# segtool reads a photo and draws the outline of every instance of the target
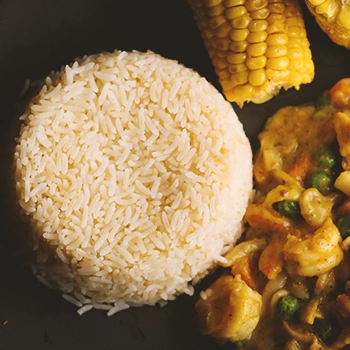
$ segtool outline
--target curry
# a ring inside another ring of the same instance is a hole
[[[313,349],[346,349],[350,341],[350,145],[350,79],[343,79],[319,97],[315,102],[296,107],[285,107],[275,113],[267,122],[264,129],[259,135],[260,147],[254,161],[254,175],[256,194],[253,203],[249,204],[245,216],[247,228],[239,244],[225,255],[224,272],[201,296],[195,306],[202,334],[211,335],[222,343],[232,341],[237,349]]]

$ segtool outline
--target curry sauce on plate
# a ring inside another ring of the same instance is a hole
[[[247,228],[239,244],[225,255],[227,262],[221,264],[225,271],[201,296],[195,306],[202,334],[211,335],[222,343],[230,341],[239,349],[333,349],[346,349],[350,341],[350,191],[350,79],[343,79],[323,94],[314,102],[295,107],[290,106],[280,109],[268,120],[263,131],[259,134],[260,149],[256,155],[254,166],[254,177],[256,193],[253,203],[249,204],[245,216]]]

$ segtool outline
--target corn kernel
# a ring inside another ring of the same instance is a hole
[[[301,16],[301,12],[298,7],[294,6],[294,3],[293,5],[287,6],[285,6],[285,11],[284,13],[286,17],[292,17]]]
[[[277,45],[287,45],[288,41],[288,36],[285,34],[272,34],[268,36],[266,40],[266,44],[270,46]]]
[[[304,60],[294,60],[292,65],[291,65],[294,70],[298,72],[302,72],[307,70],[307,68],[305,66]]]
[[[340,9],[340,10],[337,17],[336,18],[336,24],[342,28],[347,28],[349,24],[350,12],[350,11],[349,7],[345,7],[345,6]]]
[[[242,5],[245,3],[245,0],[225,0],[224,4],[226,8],[233,7],[237,6]]]
[[[222,70],[228,67],[228,63],[226,59],[220,58],[217,60],[216,67],[220,70]]]
[[[291,17],[287,18],[285,23],[286,23],[287,27],[288,26],[303,27],[303,19],[300,17]]]
[[[235,101],[243,101],[248,99],[252,96],[254,88],[249,84],[246,84],[238,86],[226,92],[225,93],[228,100]]]
[[[195,19],[197,22],[199,28],[202,29],[209,27],[209,25],[207,21],[202,19],[205,18],[205,9],[201,8],[202,9],[198,9],[198,13],[196,13],[195,18]],[[203,14],[200,14],[201,11],[203,11]]]
[[[215,36],[211,38],[208,42],[209,43],[211,48],[216,49],[217,49],[216,38]]]
[[[218,5],[223,1],[221,0],[204,0],[204,5],[207,7],[213,7]]]
[[[236,41],[241,41],[246,40],[249,34],[249,31],[246,29],[231,29],[230,34],[229,33],[231,40]]]
[[[206,40],[207,40],[211,39],[214,35],[213,31],[209,28],[210,29],[204,29],[202,32],[202,37]]]
[[[308,73],[305,72],[304,74],[300,74],[298,71],[292,70],[288,80],[289,85],[290,84],[296,85],[294,86],[299,86],[303,80],[303,75]]]
[[[250,43],[255,43],[264,42],[266,40],[268,33],[264,31],[260,32],[250,33],[247,38],[247,42]]]
[[[266,73],[267,79],[275,83],[280,83],[287,82],[291,74],[292,75],[289,70],[286,70],[276,71],[272,69],[266,69]],[[296,86],[298,86],[297,84]]]
[[[265,20],[252,20],[249,25],[248,28],[251,32],[259,32],[264,31],[266,30],[268,26],[268,22]]]
[[[285,7],[283,3],[275,3],[273,4],[269,4],[268,7],[271,13],[277,14],[281,14],[284,13]]]
[[[286,33],[288,36],[289,37],[306,37],[306,32],[305,28],[296,27],[292,26],[294,27],[287,27],[286,32]]]
[[[290,48],[297,47],[301,47],[302,45],[302,40],[299,38],[298,38],[293,37],[288,39],[288,44],[286,45]]]
[[[323,3],[325,0],[309,0],[309,1],[312,5],[316,7],[317,6]]]
[[[218,76],[218,77],[220,80],[221,82],[221,80],[230,79],[231,75],[231,74],[227,68],[222,70],[216,71],[216,72]]]
[[[316,7],[316,14],[327,14],[329,20],[333,20],[339,11],[340,5],[340,3],[336,1],[330,0],[326,0],[325,2]]]
[[[290,48],[288,51],[287,57],[292,60],[304,59],[303,58],[303,51],[302,53],[301,48]]]
[[[228,68],[229,72],[232,73],[236,73],[241,72],[247,69],[246,64],[242,63],[241,64],[229,65]]]
[[[237,85],[239,85],[244,84],[248,82],[248,74],[249,74],[248,70],[246,70],[241,72],[233,74],[231,78],[232,82]]]
[[[217,51],[213,48],[211,47],[207,49],[208,54],[211,59],[215,56],[216,52]]]
[[[228,62],[232,64],[239,64],[245,62],[247,55],[244,53],[234,53],[230,52],[229,54],[228,52],[227,58]]]
[[[227,50],[224,50],[216,49],[216,53],[219,58],[226,58],[227,54]]]
[[[311,51],[306,49],[307,48],[302,48],[304,56],[304,60],[306,61],[308,60],[312,60],[312,56]]]
[[[229,49],[230,41],[228,37],[224,37],[226,38],[215,38],[216,43],[216,47],[220,50],[227,50]]]
[[[251,44],[248,46],[247,51],[248,55],[254,57],[260,56],[264,55],[267,49],[267,44],[264,42],[260,42],[262,43]]]
[[[249,12],[261,9],[262,8],[267,7],[268,4],[268,0],[246,0],[245,5],[247,9]]]
[[[248,69],[253,70],[261,69],[265,67],[267,60],[266,56],[260,56],[258,57],[251,57],[247,58],[246,64],[248,68]]]
[[[248,44],[248,42],[246,41],[232,41],[229,47],[231,51],[239,53],[242,52],[246,51]]]
[[[225,7],[221,4],[218,5],[213,7],[208,8],[207,10],[207,14],[209,17],[213,17],[218,16],[223,14],[225,10]]]
[[[249,73],[248,79],[249,83],[253,86],[260,86],[264,84],[266,80],[266,74],[264,69],[257,69],[259,70],[254,70]]]
[[[228,22],[224,23],[219,27],[215,30],[215,34],[217,37],[221,37],[223,38],[227,37],[231,29],[231,27]]]
[[[250,14],[252,19],[265,19],[269,16],[270,12],[268,8],[261,8],[263,9],[256,10],[251,12]]]
[[[234,19],[231,22],[231,24],[233,28],[242,29],[247,28],[250,22],[251,22],[251,18],[249,14],[248,13],[244,15]]]
[[[220,82],[221,84],[222,89],[225,90],[229,90],[233,88],[234,86],[235,88],[235,83],[232,82],[231,79],[225,79]]]
[[[226,22],[226,18],[223,16],[218,16],[211,18],[209,21],[209,26],[214,30],[219,27]]]
[[[243,6],[236,6],[238,7],[233,7],[226,9],[225,14],[227,18],[231,20],[232,19],[237,18],[247,13],[247,9]]]
[[[275,58],[280,57],[287,56],[288,50],[287,46],[282,45],[278,45],[276,46],[269,46],[266,52],[266,56],[269,58]]]
[[[286,19],[286,16],[283,14],[270,14],[268,18],[267,17],[267,22],[271,25],[275,23],[284,23]]]
[[[231,73],[236,73],[241,72],[247,69],[247,68],[245,63],[240,63],[242,64],[238,64],[230,65],[228,67],[228,71]]]
[[[218,58],[216,54],[212,59],[212,64],[213,62],[214,67],[217,67]]]
[[[285,24],[280,22],[277,22],[272,24],[267,28],[267,32],[269,35],[271,34],[284,32],[285,30]]]
[[[286,57],[279,57],[277,58],[269,58],[267,59],[266,68],[279,71],[287,69],[289,65],[289,59]]]

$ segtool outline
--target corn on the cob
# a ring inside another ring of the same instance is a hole
[[[241,106],[247,101],[262,103],[272,98],[282,87],[286,89],[294,86],[298,89],[300,85],[311,82],[314,76],[314,66],[300,7],[296,0],[188,0],[201,33],[206,48],[211,59],[226,99]]]
[[[350,48],[350,2],[345,0],[306,0],[306,4],[312,15],[315,17],[316,21],[323,31],[336,43],[347,48]]]

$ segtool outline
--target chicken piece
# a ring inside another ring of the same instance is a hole
[[[233,265],[235,261],[244,257],[246,257],[256,252],[262,251],[265,247],[266,243],[265,239],[254,238],[254,239],[240,243],[227,252],[224,256],[224,258],[228,259],[226,263],[221,262],[220,265],[224,267],[228,267]]]
[[[310,167],[311,157],[308,153],[307,155],[304,155],[297,160],[296,161],[288,171],[288,174],[297,180],[298,182],[303,183],[305,180],[308,173]]]
[[[283,248],[284,257],[286,262],[286,267],[289,274],[309,277],[318,276],[330,270],[336,266],[339,265],[343,258],[343,252],[339,244],[341,241],[341,237],[337,228],[333,223],[331,218],[327,218],[320,228],[311,236],[302,238],[298,238],[292,235],[288,235],[288,239]]]
[[[331,211],[335,200],[334,196],[330,197],[323,196],[316,188],[309,188],[302,193],[299,200],[300,210],[302,215],[307,223],[311,226],[315,228],[320,227],[327,217],[331,216]]]
[[[282,272],[284,261],[282,250],[286,240],[284,235],[279,235],[277,233],[269,243],[260,256],[259,263],[259,268],[269,280],[274,280],[280,272]]]
[[[224,275],[215,281],[202,295],[195,305],[195,309],[199,317],[199,322],[200,330],[203,335],[209,335],[216,338],[222,342],[230,341],[234,342],[246,339],[255,329],[259,321],[262,304],[262,298],[260,294],[252,289],[242,280],[240,274],[234,277],[231,275]]]
[[[273,209],[271,208],[267,208],[263,206],[254,204],[249,204],[247,210],[245,214],[245,219],[250,226],[263,232],[271,232],[288,233],[291,227],[291,221],[287,218],[283,216]]]
[[[248,285],[250,287],[257,290],[257,276],[259,272],[257,265],[257,253],[262,251],[266,245],[265,239],[254,238],[254,239],[243,242],[235,246],[223,256],[227,259],[227,262],[222,262],[218,264],[224,267],[231,267],[231,273],[234,275],[241,275],[241,277]]]
[[[258,276],[259,272],[258,265],[257,261],[258,257],[255,253],[251,254],[253,255],[245,256],[237,260],[232,264],[231,271],[232,275],[240,275],[242,280],[251,288],[255,290],[258,288]]]

